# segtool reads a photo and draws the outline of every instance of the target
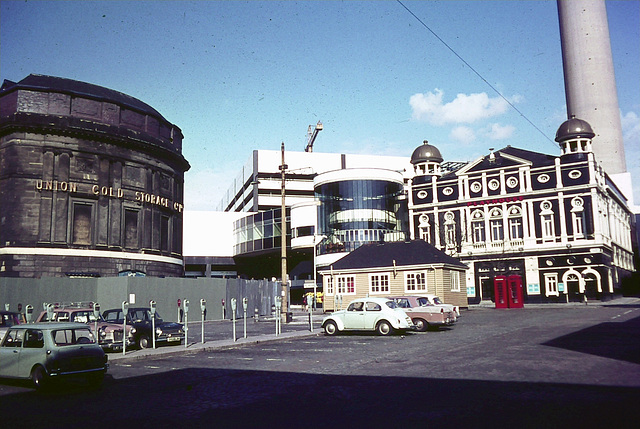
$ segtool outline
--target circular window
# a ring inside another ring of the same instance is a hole
[[[549,181],[550,180],[550,176],[547,174],[542,174],[537,177],[538,182],[543,183],[545,183]]]
[[[552,206],[552,205],[549,201],[545,201],[541,203],[541,209],[544,210],[551,210]]]
[[[495,179],[493,179],[489,181],[488,184],[489,189],[493,190],[497,190],[499,187],[499,181]]]
[[[584,206],[584,202],[581,197],[576,197],[571,200],[572,207],[580,208]]]
[[[448,211],[445,215],[445,220],[449,221],[453,221],[454,220],[454,216],[453,213],[449,212]]]
[[[569,172],[568,175],[571,179],[576,179],[580,178],[582,174],[581,171],[577,170],[573,170]]]
[[[448,196],[452,194],[453,194],[453,188],[451,187],[447,187],[443,189],[443,194]]]
[[[509,177],[506,183],[509,188],[513,188],[517,187],[518,183],[518,179],[515,177]]]
[[[554,262],[553,259],[549,258],[548,260],[547,258],[545,262],[547,266],[553,266]]]
[[[427,191],[422,190],[417,193],[417,197],[420,199],[424,199],[427,198],[428,194]]]
[[[482,187],[483,186],[479,183],[481,182],[475,182],[471,184],[471,191],[476,193],[481,191]]]
[[[589,257],[585,257],[584,260],[585,263],[590,264],[592,261],[593,260]]]

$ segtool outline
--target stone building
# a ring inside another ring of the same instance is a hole
[[[153,276],[183,276],[182,235],[184,173],[191,167],[182,154],[182,131],[150,106],[128,95],[92,84],[52,76],[30,75],[16,83],[6,80],[0,89],[0,277],[15,277],[148,275]]]

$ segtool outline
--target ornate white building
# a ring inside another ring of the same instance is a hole
[[[443,169],[443,159],[438,149],[426,142],[415,150],[411,159],[414,169],[409,195],[409,220],[412,237],[426,240],[467,264],[467,293],[470,304],[493,300],[497,306],[515,307],[534,302],[565,302],[588,299],[608,299],[620,285],[621,279],[633,271],[631,232],[631,214],[625,197],[596,162],[590,142],[594,135],[589,123],[572,117],[560,126],[555,139],[561,145],[561,156],[553,156],[508,146],[452,171]]]

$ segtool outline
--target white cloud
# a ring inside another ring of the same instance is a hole
[[[500,97],[489,97],[487,93],[478,93],[466,95],[461,93],[457,95],[455,99],[448,103],[443,102],[443,91],[436,88],[434,92],[420,93],[415,94],[410,97],[409,103],[412,108],[412,119],[420,121],[425,121],[433,125],[443,125],[449,123],[472,123],[479,120],[497,116],[506,112],[508,108],[508,102]],[[522,98],[516,95],[512,97],[514,103],[518,101]]]
[[[451,130],[450,136],[453,140],[458,141],[465,144],[468,144],[474,141],[476,137],[474,132],[472,128],[465,126],[458,126]]]
[[[487,126],[485,130],[487,137],[493,140],[502,140],[510,138],[514,135],[515,127],[511,125],[502,125],[498,123],[493,123]]]

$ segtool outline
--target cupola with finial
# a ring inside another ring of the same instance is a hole
[[[443,160],[441,153],[435,146],[429,144],[427,140],[424,140],[422,145],[415,149],[411,157],[411,162],[414,167],[414,175],[418,176],[433,175],[441,176],[441,170],[440,165]]]

